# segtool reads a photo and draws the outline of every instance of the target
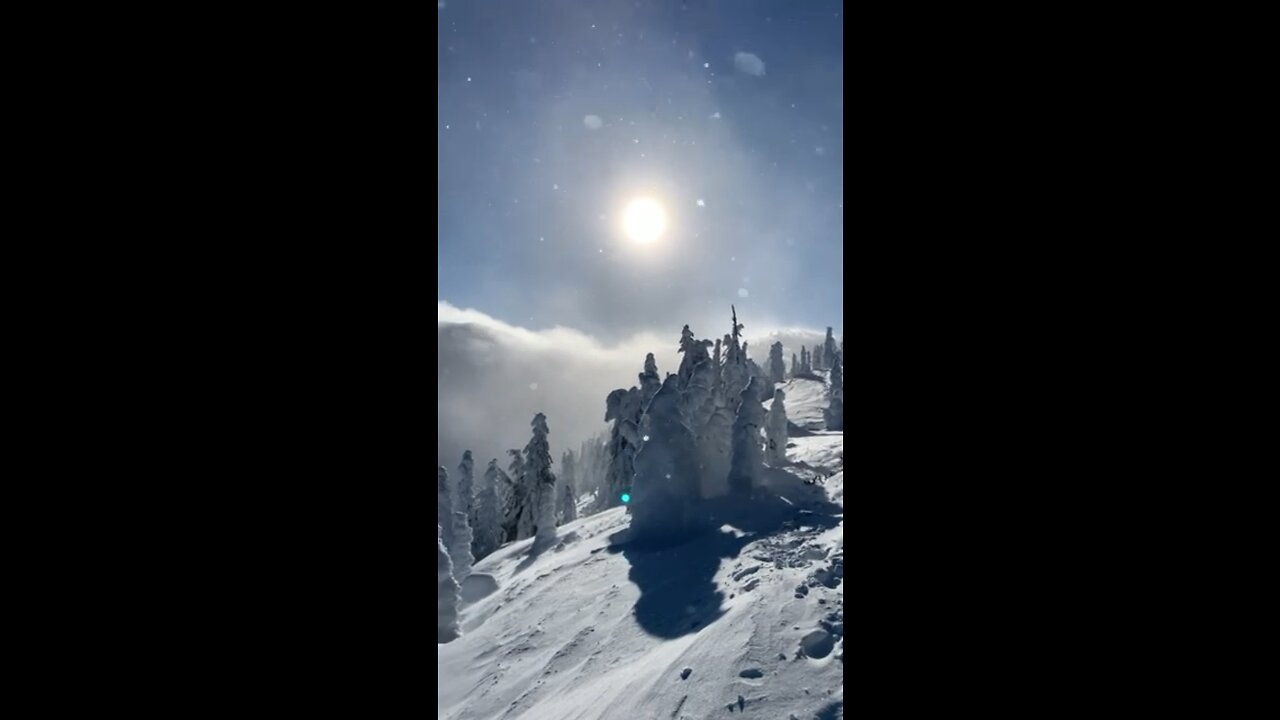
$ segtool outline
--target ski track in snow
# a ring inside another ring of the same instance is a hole
[[[531,540],[510,544],[476,564],[473,572],[491,577],[498,588],[461,609],[462,638],[438,647],[438,720],[690,720],[709,717],[838,718],[843,717],[843,433],[815,430],[826,402],[824,383],[795,378],[784,386],[789,420],[815,434],[789,439],[787,477],[772,474],[768,487],[777,486],[797,512],[779,531],[761,534],[736,529],[666,549],[643,551],[611,546],[613,536],[629,526],[625,508],[618,508],[561,526],[557,545],[531,558]],[[821,518],[803,507],[806,496],[794,487],[828,499],[840,507],[834,526],[824,527]]]

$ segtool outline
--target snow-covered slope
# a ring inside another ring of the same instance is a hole
[[[801,377],[791,379],[779,386],[786,394],[785,404],[788,421],[804,430],[815,430],[824,426],[822,410],[828,406],[827,385],[824,381]],[[827,373],[818,374],[825,378]]]
[[[463,590],[472,600],[461,612],[462,638],[438,647],[438,715],[441,720],[603,720],[694,719],[735,716],[832,720],[843,717],[843,436],[826,432],[793,439],[787,455],[793,467],[766,470],[767,491],[749,506],[714,508],[723,530],[663,548],[640,548],[626,542],[627,514],[621,507],[559,527],[560,543],[535,557],[529,540],[509,545],[478,563]],[[803,417],[826,403],[813,398],[817,381],[796,380],[796,407]],[[794,403],[788,389],[788,414]]]

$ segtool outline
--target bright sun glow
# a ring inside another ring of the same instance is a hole
[[[647,243],[659,238],[666,226],[666,215],[661,206],[654,200],[647,198],[639,198],[632,201],[626,208],[623,218],[623,227],[626,234],[630,239],[640,243]]]

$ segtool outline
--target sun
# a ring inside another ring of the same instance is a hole
[[[649,243],[661,236],[666,226],[666,214],[660,204],[649,198],[642,198],[633,199],[625,209],[623,217],[623,225],[624,231],[629,238],[639,243]]]

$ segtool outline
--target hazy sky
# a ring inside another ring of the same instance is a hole
[[[476,449],[478,467],[497,451],[482,446],[523,447],[533,411],[547,412],[555,452],[602,426],[607,390],[634,385],[646,352],[656,352],[660,373],[672,372],[680,326],[688,322],[699,337],[719,337],[729,331],[729,304],[735,304],[751,338],[782,328],[843,331],[843,14],[841,2],[798,0],[653,0],[447,0],[438,4],[438,184],[440,461],[452,470],[463,445]],[[622,232],[623,208],[640,195],[655,199],[668,215],[666,232],[650,244],[635,243]],[[767,349],[753,345],[752,356],[762,361]]]
[[[440,7],[438,101],[439,299],[527,327],[569,326],[612,340],[639,330],[722,322],[731,302],[746,316],[776,326],[842,327],[843,197],[843,47],[841,3],[821,1],[706,1],[453,0]],[[670,224],[661,239],[641,247],[621,234],[621,213],[628,200],[645,194],[659,200]]]

